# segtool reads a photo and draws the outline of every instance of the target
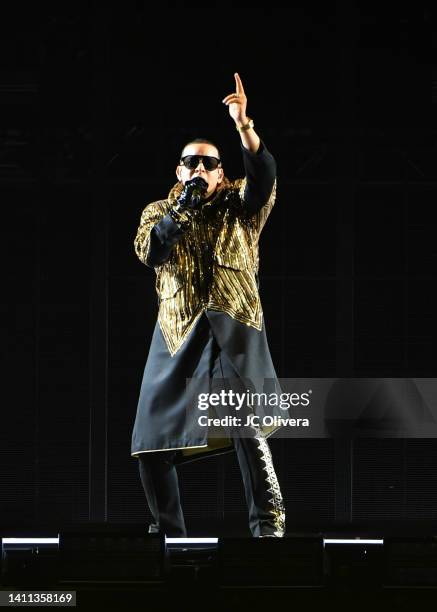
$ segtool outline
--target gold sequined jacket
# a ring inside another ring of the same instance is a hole
[[[154,267],[156,274],[156,288],[159,304],[158,321],[171,356],[177,352],[201,315],[207,309],[222,311],[244,324],[262,330],[262,310],[258,289],[259,254],[258,247],[259,236],[275,202],[276,190],[275,173],[270,171],[270,181],[264,177],[262,194],[248,205],[248,181],[254,181],[252,168],[245,178],[231,181],[226,178],[219,184],[215,196],[199,210],[186,215],[178,224],[170,213],[175,207],[183,186],[178,182],[171,190],[167,199],[153,202],[144,209],[134,242],[135,252],[144,264]]]

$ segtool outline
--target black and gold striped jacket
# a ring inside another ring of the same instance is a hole
[[[144,264],[154,267],[156,272],[156,287],[159,303],[158,321],[168,348],[172,356],[177,352],[201,315],[207,309],[225,312],[240,322],[262,330],[262,310],[258,289],[259,254],[258,247],[259,236],[275,202],[276,190],[276,163],[263,144],[255,155],[242,148],[246,174],[245,178],[232,181],[225,178],[219,186],[214,197],[201,208],[177,223],[174,216],[168,214],[176,205],[183,186],[179,182],[172,188],[167,199],[151,203],[144,209],[134,243],[136,254]]]

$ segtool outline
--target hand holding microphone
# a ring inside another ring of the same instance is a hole
[[[201,202],[207,192],[208,184],[203,178],[198,176],[186,182],[183,190],[177,201],[181,210],[195,210],[201,207]]]

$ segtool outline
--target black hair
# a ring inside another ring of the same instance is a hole
[[[216,148],[218,152],[219,159],[221,160],[221,154],[219,149],[217,145],[213,142],[209,140],[202,138],[195,138],[195,139],[188,141],[183,147],[180,154],[180,159],[182,158],[182,154],[185,148],[190,144],[207,144],[212,146]]]

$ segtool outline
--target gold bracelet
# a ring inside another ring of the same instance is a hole
[[[248,118],[248,123],[240,127],[236,126],[237,131],[241,132],[244,131],[248,130],[254,127],[254,122],[253,120]]]

